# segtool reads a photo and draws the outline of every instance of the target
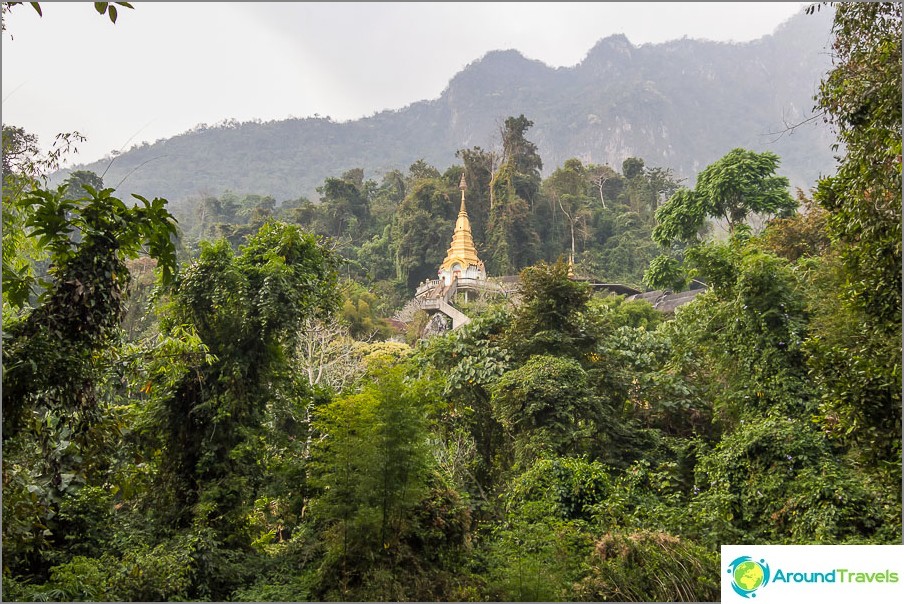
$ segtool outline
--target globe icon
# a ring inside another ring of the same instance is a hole
[[[763,584],[765,578],[763,570],[761,566],[752,560],[747,560],[737,565],[734,570],[733,577],[735,583],[744,590],[750,592],[755,590]]]

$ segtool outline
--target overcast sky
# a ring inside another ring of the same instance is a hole
[[[578,64],[599,39],[620,32],[636,45],[686,38],[746,42],[772,33],[776,27],[808,5],[800,2],[651,3],[390,3],[238,2],[216,3],[133,2],[134,10],[121,9],[116,25],[94,11],[93,3],[42,2],[43,18],[25,4],[8,12],[2,40],[2,123],[19,126],[37,135],[42,146],[49,146],[57,132],[77,131],[87,137],[71,163],[91,162],[113,151],[173,136],[202,123],[213,125],[225,119],[268,120],[321,115],[344,121],[438,97],[454,74],[492,49],[512,49],[554,67]]]

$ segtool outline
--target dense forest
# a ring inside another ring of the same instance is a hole
[[[901,142],[902,4],[838,3],[833,14],[832,65],[812,103],[837,135],[837,169],[809,191],[792,191],[777,154],[738,146],[695,174],[692,188],[669,167],[635,156],[615,168],[572,158],[546,170],[526,114],[510,115],[499,130],[500,151],[464,147],[444,172],[422,159],[370,181],[361,167],[324,179],[316,200],[229,193],[180,201],[123,195],[90,170],[75,170],[59,188],[47,184],[77,133],[60,135],[55,151],[41,155],[34,134],[3,124],[2,591],[3,601],[324,601],[718,601],[720,544],[889,544],[902,542],[901,403]],[[434,277],[452,236],[463,174],[475,242],[490,276],[520,276],[518,299],[479,298],[460,305],[474,320],[461,328],[422,338],[425,315],[417,313],[404,329],[393,320],[422,280]],[[644,289],[706,289],[672,313],[591,288],[588,281],[618,282]]]

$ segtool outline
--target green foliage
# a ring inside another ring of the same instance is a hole
[[[590,521],[593,507],[613,496],[613,482],[608,469],[598,462],[591,462],[584,458],[565,457],[539,459],[522,474],[511,481],[505,496],[505,508],[508,515],[534,523],[552,519]]]
[[[90,191],[84,186],[86,185],[96,191],[104,190],[104,184],[102,178],[93,172],[82,170],[78,170],[70,173],[64,183],[67,187],[64,198],[68,200],[73,200],[90,196]]]
[[[683,188],[674,193],[665,204],[659,207],[655,214],[657,224],[652,233],[652,239],[662,246],[669,246],[673,241],[686,242],[692,242],[698,239],[705,226],[706,210],[702,197],[693,190]]]
[[[677,322],[666,323],[654,330],[645,325],[633,326],[626,321],[610,331],[599,346],[596,353],[605,369],[596,371],[606,378],[601,380],[617,408],[623,408],[628,416],[646,427],[652,427],[665,434],[679,434],[684,437],[708,433],[712,416],[712,403],[705,390],[705,375],[699,375],[694,379],[683,374],[686,353],[692,358],[698,351],[680,350],[681,340],[668,330]]]
[[[357,175],[350,170],[341,179],[329,177],[317,191],[321,194],[322,212],[328,222],[324,226],[326,233],[336,238],[346,233],[354,237],[361,237],[368,227],[370,222],[370,203],[368,197],[368,192],[364,190],[363,173]]]
[[[438,178],[416,180],[399,207],[392,229],[393,246],[395,253],[396,278],[406,283],[410,289],[426,277],[432,278],[445,255],[451,235],[450,226],[454,224],[456,209],[449,186]]]
[[[602,531],[635,530],[663,531],[676,535],[687,534],[692,519],[687,507],[692,476],[686,477],[687,469],[693,469],[693,457],[688,450],[693,449],[694,441],[676,441],[676,446],[665,446],[662,450],[650,448],[649,459],[638,460],[612,479],[607,496],[587,506],[587,511],[595,528]]]
[[[902,9],[899,3],[838,4],[833,21],[833,68],[823,80],[816,101],[838,133],[838,148],[844,147],[836,174],[820,181],[813,197],[826,211],[833,252],[808,265],[814,285],[811,306],[813,310],[813,333],[806,343],[813,379],[819,387],[822,403],[821,422],[827,431],[866,463],[884,468],[889,487],[900,494],[901,424],[901,121]]]
[[[504,121],[501,157],[474,147],[442,173],[423,159],[375,183],[359,167],[322,182],[320,203],[230,192],[185,202],[180,234],[162,199],[125,204],[88,171],[71,172],[67,188],[47,192],[40,184],[63,150],[39,157],[36,138],[14,127],[3,127],[4,408],[3,599],[50,600],[664,601],[717,599],[717,546],[723,543],[894,543],[900,541],[900,246],[900,104],[900,6],[844,5],[835,22],[837,62],[819,97],[847,148],[838,175],[825,180],[804,214],[771,220],[760,237],[745,223],[792,210],[776,155],[736,149],[700,173],[695,190],[681,189],[670,168],[647,168],[641,156],[627,159],[622,171],[569,158],[544,181],[538,148],[524,137],[533,123],[522,115]],[[361,342],[410,296],[410,287],[436,270],[448,244],[463,176],[477,247],[495,274],[521,272],[521,292],[498,304],[470,303],[471,324],[417,345]],[[680,289],[691,276],[707,282],[710,290],[668,315],[618,296],[594,296],[586,282],[570,279],[566,262],[547,263],[571,247],[579,277],[635,283]],[[733,233],[725,243],[701,243],[708,217],[726,221]],[[175,277],[175,250],[188,254],[185,268]],[[338,289],[340,265],[348,281]]]
[[[483,150],[478,146],[471,149],[461,149],[456,152],[456,157],[461,158],[467,186],[466,198],[467,208],[471,222],[472,233],[477,250],[485,250],[491,205],[490,189],[494,171],[499,160],[495,153]]]
[[[607,533],[596,543],[594,552],[590,559],[590,573],[575,588],[577,600],[630,602],[637,601],[717,601],[719,597],[719,558],[716,552],[706,549],[693,541],[661,532],[644,531],[635,533],[619,532]]]
[[[716,408],[724,421],[736,421],[737,415],[747,409],[784,409],[786,413],[796,414],[813,409],[813,392],[808,379],[801,346],[806,335],[806,319],[803,296],[796,276],[785,261],[752,247],[729,243],[700,246],[688,258],[697,264],[713,285],[713,291],[698,296],[686,311],[677,313],[674,323],[668,327],[676,356],[685,358],[679,363],[691,367],[700,361],[692,355],[704,355],[703,365],[711,367],[713,371],[703,383],[708,381]],[[690,356],[684,356],[691,350],[696,351]]]
[[[622,173],[626,179],[633,179],[641,175],[644,169],[644,160],[640,158],[630,157],[623,161],[622,168]]]
[[[587,523],[592,506],[610,495],[611,480],[605,467],[599,463],[573,457],[553,457],[538,460],[510,481],[501,495],[503,520],[494,527],[486,548],[489,599],[500,601],[574,601],[574,587],[586,572],[585,560],[591,552],[593,539]]]
[[[573,523],[554,520],[529,524],[515,516],[494,530],[493,539],[487,547],[487,599],[491,601],[523,601],[528,602],[575,601],[574,586],[584,573],[584,561],[592,550],[592,538]]]
[[[838,459],[830,450],[824,437],[804,421],[783,417],[750,415],[736,431],[726,437],[708,454],[701,457],[697,470],[696,489],[700,491],[690,504],[700,524],[701,539],[708,543],[826,543],[891,542],[900,539],[899,507],[891,493],[886,492],[861,472]]]
[[[592,216],[593,198],[589,195],[590,185],[585,168],[578,159],[568,159],[564,165],[553,172],[543,183],[541,191],[549,203],[546,207],[540,205],[535,212],[538,234],[544,243],[544,256],[558,256],[567,248],[571,248],[573,256],[577,251],[582,229],[586,232],[588,223]],[[565,218],[561,228],[556,228],[561,220],[559,213]]]
[[[543,355],[532,357],[521,367],[506,372],[492,387],[492,404],[498,419],[514,440],[514,452],[516,463],[523,467],[543,454],[565,455],[579,452],[593,432],[594,422],[599,421],[601,409],[590,388],[586,374],[578,362],[572,359]]]
[[[781,158],[771,152],[756,153],[738,147],[702,171],[698,176],[694,191],[701,196],[704,210],[707,215],[724,219],[732,231],[751,214],[770,214],[784,216],[794,211],[798,203],[788,194],[789,179],[775,175]]]
[[[510,314],[503,308],[495,307],[491,311],[458,330],[430,339],[419,348],[418,356],[424,359],[445,378],[443,394],[451,407],[439,424],[439,442],[443,444],[440,455],[445,461],[445,470],[464,487],[480,505],[490,505],[485,499],[498,478],[498,458],[505,448],[503,429],[496,417],[490,402],[492,385],[513,366],[511,354],[501,342],[503,331],[510,321]]]
[[[124,298],[129,276],[124,260],[138,255],[143,244],[156,259],[163,279],[171,279],[175,266],[175,252],[171,237],[176,229],[172,217],[165,209],[166,200],[156,199],[152,202],[138,196],[142,204],[129,208],[108,189],[98,192],[88,188],[91,197],[68,201],[63,199],[65,186],[56,191],[36,190],[21,202],[30,211],[26,224],[39,246],[47,250],[51,261],[50,277],[37,301],[37,307],[20,321],[7,327],[8,339],[3,349],[4,373],[4,440],[16,434],[25,415],[36,407],[71,414],[70,427],[78,424],[80,414],[92,415],[95,405],[94,389],[96,356],[112,338],[122,316]]]
[[[568,265],[561,259],[554,264],[539,263],[522,271],[520,292],[522,297],[522,302],[511,326],[506,335],[507,347],[521,358],[526,358],[534,354],[562,354],[580,358],[581,352],[590,343],[590,336],[585,330],[581,316],[591,296],[591,290],[586,283],[571,280],[568,276]]]
[[[732,236],[744,237],[748,228],[745,221],[752,216],[788,216],[796,209],[797,203],[788,193],[788,178],[775,176],[780,157],[770,152],[757,153],[740,148],[736,148],[698,174],[695,190],[680,189],[655,212],[657,224],[652,233],[652,239],[665,248],[680,244],[693,246],[685,253],[691,255],[700,244],[700,236],[706,225],[707,217],[725,221]],[[652,263],[645,276],[645,282],[662,286],[680,283],[683,277],[676,260],[665,259]]]
[[[901,405],[901,345],[900,330],[876,328],[875,317],[867,316],[859,306],[838,299],[847,282],[848,271],[839,257],[825,256],[819,263],[808,264],[808,309],[810,314],[809,335],[803,345],[811,378],[820,397],[820,424],[831,438],[849,448],[869,466],[877,464],[889,474],[887,478],[890,485],[900,485]]]
[[[803,207],[801,212],[790,217],[773,219],[767,226],[762,235],[763,245],[767,250],[792,262],[796,261],[803,257],[818,257],[828,252],[831,244],[828,231],[828,213],[821,207],[804,197],[803,193],[799,191],[798,199]]]
[[[519,195],[517,185],[523,177],[515,170],[513,162],[503,164],[495,174],[491,185],[493,200],[487,227],[487,270],[496,275],[509,275],[530,264],[536,257],[539,239],[530,219],[530,207],[528,201]]]
[[[22,594],[27,600],[40,601],[96,601],[111,600],[109,580],[107,574],[108,570],[103,561],[89,557],[79,556],[69,562],[53,567],[50,572],[50,579],[46,584],[38,586],[31,586]]]
[[[648,301],[642,300],[627,300],[621,296],[613,294],[604,295],[596,294],[588,303],[587,313],[599,332],[609,334],[621,328],[644,329],[651,330],[663,322],[663,315],[654,309]]]
[[[163,503],[160,507],[176,525],[185,526],[194,518],[205,526],[212,526],[223,541],[243,543],[248,539],[243,516],[244,506],[254,501],[260,478],[257,466],[260,451],[257,442],[270,393],[287,387],[284,371],[300,324],[307,318],[327,315],[337,304],[336,258],[312,236],[291,225],[275,222],[267,223],[235,254],[226,241],[202,245],[201,257],[184,270],[162,322],[165,334],[191,326],[214,358],[197,363],[155,402],[154,421],[165,451],[161,475]]]
[[[822,83],[816,100],[838,132],[839,141],[845,149],[836,175],[820,181],[815,194],[816,200],[830,212],[829,224],[833,237],[842,244],[841,252],[851,279],[844,292],[846,299],[861,307],[882,326],[900,326],[901,320],[901,123],[902,9],[900,3],[838,4],[833,25],[833,44],[834,66]]]
[[[349,326],[350,336],[359,339],[377,338],[384,339],[389,336],[391,329],[385,320],[381,319],[377,312],[381,306],[380,301],[377,296],[366,288],[354,282],[346,282],[343,286],[343,301],[341,309],[341,318]]]
[[[542,168],[542,162],[536,145],[525,138],[525,133],[533,126],[533,122],[521,114],[517,118],[512,116],[506,118],[501,134],[503,149],[503,164],[509,164],[513,171],[513,183],[515,195],[531,204],[535,199],[540,187],[540,172]]]
[[[321,581],[349,589],[363,584],[367,568],[376,563],[392,568],[391,562],[404,554],[407,538],[415,529],[417,507],[427,495],[430,461],[427,446],[427,419],[436,404],[436,393],[427,381],[407,381],[403,366],[396,366],[378,373],[360,393],[340,397],[320,411],[316,420],[317,430],[324,435],[315,448],[312,462],[314,485],[321,490],[313,511],[323,525],[327,551],[321,571]]]
[[[681,263],[677,260],[668,256],[660,255],[651,262],[643,277],[644,284],[652,289],[664,289],[680,291],[684,290],[687,285],[687,276],[681,269]]]

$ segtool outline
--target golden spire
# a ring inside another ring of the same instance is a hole
[[[459,263],[459,269],[463,274],[469,265],[477,266],[482,268],[483,264],[478,258],[476,248],[474,244],[469,219],[465,205],[465,194],[467,187],[464,172],[459,185],[461,192],[461,202],[460,211],[456,223],[451,244],[446,257],[440,267],[440,271],[450,271],[455,264]]]

